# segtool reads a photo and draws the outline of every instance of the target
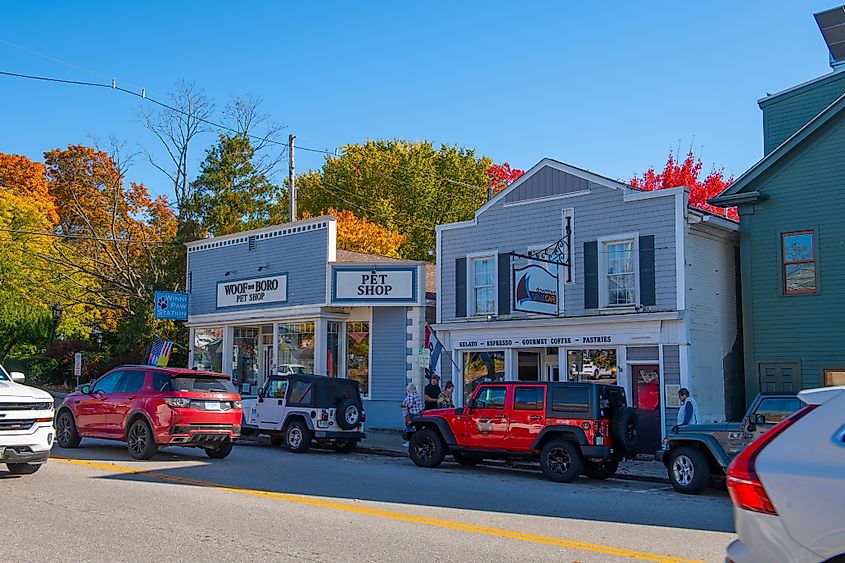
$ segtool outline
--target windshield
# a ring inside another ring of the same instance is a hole
[[[305,366],[299,365],[285,365],[280,368],[277,373],[280,375],[295,374],[309,374]]]
[[[10,377],[2,365],[0,365],[0,381],[7,381],[11,379]]]
[[[227,380],[222,378],[202,377],[186,377],[173,377],[170,382],[171,389],[161,389],[167,391],[200,392],[217,392],[237,394],[236,388]]]

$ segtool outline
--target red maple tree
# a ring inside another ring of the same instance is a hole
[[[488,175],[490,179],[490,185],[493,189],[493,195],[497,194],[511,183],[516,180],[524,174],[524,170],[513,168],[506,162],[500,165],[495,163],[490,165],[487,170]]]
[[[683,186],[690,189],[689,204],[696,208],[726,217],[735,221],[739,221],[739,216],[735,207],[725,209],[708,204],[708,200],[716,196],[730,186],[735,179],[732,175],[726,178],[723,169],[714,169],[705,177],[701,179],[702,165],[701,157],[696,158],[691,149],[682,162],[670,151],[664,169],[660,172],[656,172],[654,167],[650,167],[642,176],[635,176],[629,183],[635,188],[647,191]]]

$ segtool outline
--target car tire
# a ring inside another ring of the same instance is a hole
[[[610,430],[612,439],[615,446],[623,450],[629,455],[634,455],[636,448],[638,435],[637,430],[637,426],[638,418],[635,409],[626,406],[616,409],[612,417]]]
[[[566,483],[573,481],[583,472],[584,461],[579,447],[571,441],[563,439],[555,439],[548,442],[542,449],[540,455],[540,465],[545,476],[552,481]]]
[[[55,430],[57,443],[63,448],[70,449],[78,447],[81,441],[81,437],[78,432],[73,415],[69,410],[64,410],[57,416]]]
[[[584,472],[586,476],[592,479],[603,480],[612,477],[616,472],[618,468],[619,462],[618,460],[609,460],[602,462],[586,462]]]
[[[452,455],[456,462],[461,465],[471,467],[476,465],[482,461],[482,458],[479,456],[464,453],[460,452],[453,452]]]
[[[685,446],[672,451],[667,469],[670,481],[673,487],[680,493],[693,495],[701,492],[710,484],[711,474],[709,462],[706,455],[697,448]]]
[[[357,401],[351,398],[341,402],[336,410],[336,421],[339,427],[344,430],[353,430],[360,424],[361,414],[361,408]]]
[[[148,460],[153,458],[156,454],[158,449],[153,432],[148,422],[142,418],[138,418],[131,424],[127,433],[127,446],[130,454],[133,458],[141,460]]]
[[[32,474],[36,472],[40,469],[42,464],[16,463],[6,463],[9,473],[19,475],[27,475]]]
[[[227,457],[232,451],[233,447],[233,443],[230,439],[215,446],[209,447],[204,447],[205,452],[208,457],[214,459],[223,459]]]
[[[358,440],[336,440],[331,443],[332,448],[339,453],[349,453],[353,452],[356,448],[358,444]]]
[[[446,446],[438,432],[430,428],[424,428],[414,433],[409,443],[409,456],[415,464],[422,467],[433,468],[439,466],[445,458],[446,452]]]
[[[288,451],[295,453],[304,453],[309,449],[312,437],[311,432],[305,423],[299,420],[294,420],[286,427],[285,434],[285,446]]]

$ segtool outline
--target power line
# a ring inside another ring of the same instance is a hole
[[[338,191],[351,195],[349,192],[336,187],[323,184],[314,183],[311,187],[315,187],[339,199],[345,203],[366,212],[377,215],[392,222],[416,229],[431,230],[436,228],[431,225],[424,225],[400,220],[389,216],[382,212],[369,208],[363,206],[347,199],[328,189],[333,188]]]
[[[153,240],[98,237],[82,235],[42,232],[19,229],[14,229],[0,228],[0,232],[4,232],[20,234],[77,240],[87,240],[103,242],[108,242],[132,244],[132,243],[149,244],[174,245],[180,245],[180,243],[169,241]]]

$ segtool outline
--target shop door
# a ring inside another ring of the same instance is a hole
[[[653,453],[660,447],[662,434],[661,427],[660,384],[659,366],[655,364],[644,364],[631,366],[632,376],[633,404],[637,410],[638,420],[638,430],[637,453]]]

